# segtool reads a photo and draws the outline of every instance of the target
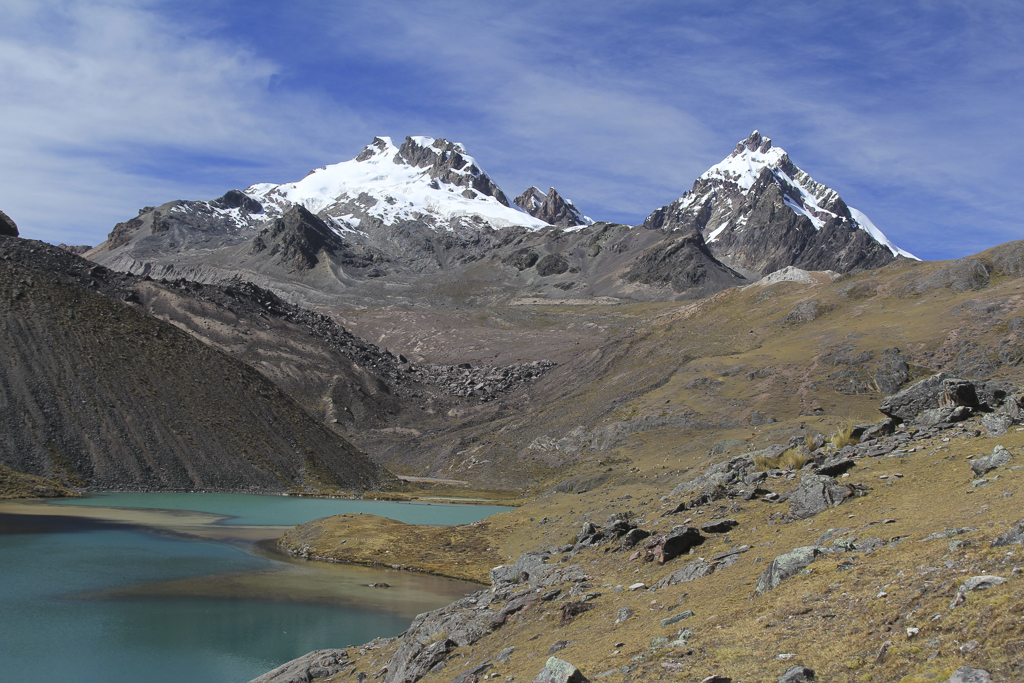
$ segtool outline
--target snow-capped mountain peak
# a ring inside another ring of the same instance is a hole
[[[352,160],[315,169],[298,182],[277,185],[260,183],[247,188],[245,194],[263,204],[269,217],[280,215],[292,205],[300,205],[314,213],[354,227],[366,217],[390,226],[405,221],[419,221],[435,228],[448,229],[486,224],[496,228],[516,225],[537,230],[548,225],[509,203],[504,194],[460,143],[422,136],[408,138],[398,147],[389,137],[379,136]]]
[[[898,256],[914,258],[910,253],[896,247],[862,212],[849,208],[836,191],[817,181],[793,163],[786,152],[756,131],[738,144],[728,157],[711,167],[696,180],[692,189],[670,205],[653,212],[644,223],[649,227],[667,230],[701,231],[713,251],[728,264],[750,274],[764,274],[773,269],[806,262],[801,268],[821,261],[823,268],[848,269],[851,258],[863,267],[884,262]],[[825,247],[810,247],[819,241],[837,252],[830,256]],[[779,247],[778,240],[793,242],[786,250]],[[859,245],[857,249],[843,251],[852,240]],[[863,232],[864,240],[847,233],[851,230]],[[828,235],[814,236],[825,229]]]

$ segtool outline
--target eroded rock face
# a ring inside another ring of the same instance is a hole
[[[19,234],[18,229],[14,221],[8,216],[4,212],[0,211],[0,235],[5,236],[17,237]]]

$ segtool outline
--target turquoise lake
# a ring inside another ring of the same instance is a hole
[[[0,504],[0,680],[13,683],[59,680],[85,683],[119,681],[244,683],[284,662],[315,649],[347,646],[402,632],[417,613],[444,605],[480,588],[472,584],[406,572],[307,562],[277,555],[270,544],[253,539],[278,537],[281,528],[340,512],[364,512],[420,524],[468,523],[507,509],[501,507],[311,499],[235,494],[153,494],[109,494],[61,502]],[[388,590],[367,587],[379,580],[392,585]]]

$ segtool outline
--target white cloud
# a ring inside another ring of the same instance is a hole
[[[352,112],[329,108],[312,93],[293,93],[281,100],[271,97],[266,86],[278,67],[273,62],[233,45],[190,35],[188,26],[165,19],[144,2],[49,2],[20,3],[0,30],[0,144],[6,161],[0,168],[0,202],[21,227],[23,235],[57,241],[100,242],[115,221],[131,217],[143,198],[156,203],[210,189],[201,164],[216,163],[230,176],[231,167],[244,166],[251,172],[258,167],[300,163],[319,156],[316,143],[321,124],[358,129],[365,128]]]

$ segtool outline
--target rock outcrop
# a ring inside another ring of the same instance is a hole
[[[19,237],[19,232],[15,223],[8,215],[1,211],[0,212],[0,236]]]
[[[572,227],[594,223],[581,213],[570,200],[564,199],[554,188],[550,188],[548,192],[544,193],[534,186],[526,190],[514,200],[515,204],[531,215],[551,225],[563,227]]]

